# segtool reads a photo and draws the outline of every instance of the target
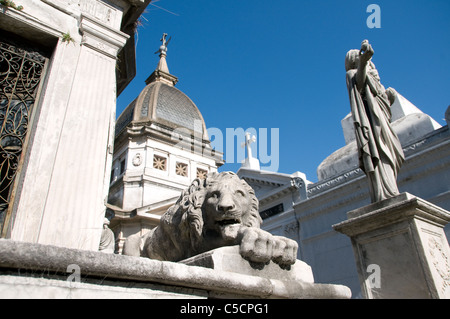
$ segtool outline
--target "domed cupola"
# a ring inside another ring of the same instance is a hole
[[[205,123],[201,113],[193,101],[188,96],[178,89],[174,87],[178,81],[177,77],[170,74],[166,61],[167,51],[167,46],[170,40],[166,41],[166,33],[161,40],[163,43],[158,51],[160,59],[156,70],[149,77],[146,81],[146,86],[135,100],[127,106],[127,107],[117,120],[116,129],[116,135],[123,130],[131,123],[141,126],[143,125],[147,126],[152,125],[172,131],[180,128],[189,130],[190,134],[208,141],[208,137]]]

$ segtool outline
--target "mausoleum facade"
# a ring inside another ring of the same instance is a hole
[[[25,242],[56,245],[61,247],[91,250],[98,250],[106,208],[114,137],[116,98],[135,75],[134,26],[150,0],[95,0],[43,1],[21,0],[2,3],[0,9],[2,90],[0,112],[5,123],[1,135],[2,170],[0,227],[2,237]]]

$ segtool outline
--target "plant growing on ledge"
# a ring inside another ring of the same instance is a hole
[[[17,6],[12,0],[0,0],[0,4],[5,6],[8,7],[15,9],[19,11],[23,10],[23,6],[21,5]]]
[[[67,44],[71,42],[75,43],[75,41],[71,36],[69,32],[65,33],[62,36],[62,42],[66,42]]]

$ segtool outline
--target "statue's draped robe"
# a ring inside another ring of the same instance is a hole
[[[398,194],[397,182],[396,182],[398,170],[404,161],[404,156],[402,148],[398,138],[390,124],[391,115],[390,104],[384,88],[377,78],[377,71],[374,69],[368,71],[364,86],[359,92],[356,82],[356,75],[357,69],[347,71],[347,84],[354,123],[356,139],[358,148],[359,162],[360,167],[365,173],[369,179],[371,198],[372,202],[376,202],[388,198],[392,197]]]

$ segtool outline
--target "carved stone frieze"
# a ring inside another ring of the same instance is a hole
[[[442,243],[438,241],[435,237],[429,237],[428,242],[428,246],[429,252],[431,256],[431,261],[436,271],[439,275],[441,280],[441,287],[440,287],[442,294],[445,294],[445,290],[450,289],[450,264],[447,256],[444,250]]]
[[[104,1],[96,0],[41,0],[44,2],[62,11],[72,15],[78,15],[82,14],[87,15],[100,21],[108,26],[116,29],[120,29],[121,22],[123,13],[122,10]]]
[[[136,167],[141,165],[142,163],[142,155],[139,153],[138,153],[133,157],[132,164]]]
[[[300,228],[299,222],[298,221],[294,221],[284,226],[284,232],[286,237],[291,238],[295,238],[298,234],[298,232]]]

